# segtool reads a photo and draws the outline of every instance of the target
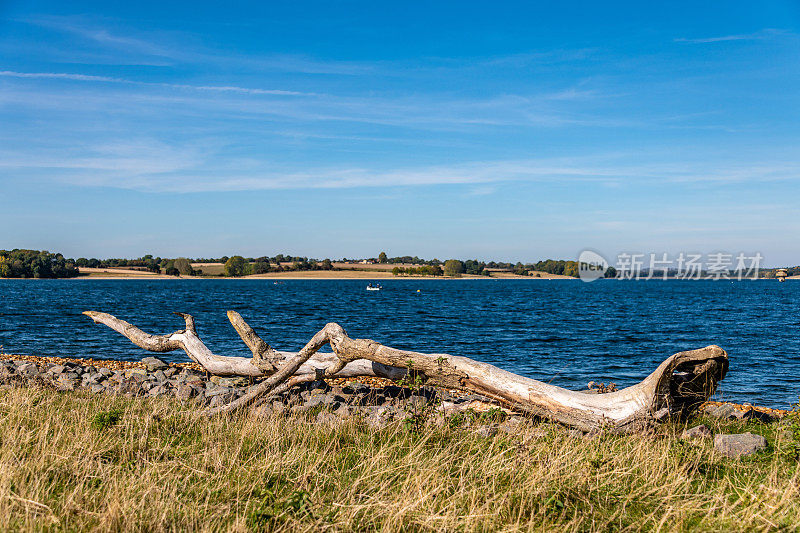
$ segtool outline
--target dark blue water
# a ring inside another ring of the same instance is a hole
[[[381,292],[365,292],[366,280],[286,281],[278,286],[267,280],[0,280],[0,344],[9,353],[137,360],[147,354],[119,335],[79,314],[85,309],[108,312],[155,333],[167,333],[184,327],[173,310],[195,314],[202,339],[218,354],[250,355],[224,316],[227,309],[236,309],[275,349],[297,350],[328,321],[338,321],[351,336],[372,338],[393,347],[461,355],[493,364],[513,372],[569,388],[584,388],[590,380],[630,385],[644,378],[665,358],[678,351],[717,344],[730,352],[730,370],[717,397],[785,408],[797,402],[800,389],[800,283],[769,280],[737,282],[687,281],[600,281],[588,284],[577,281],[485,280],[387,280]],[[182,351],[166,354],[174,361],[188,361]]]

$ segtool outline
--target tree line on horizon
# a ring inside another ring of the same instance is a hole
[[[79,273],[74,261],[66,258],[60,253],[51,253],[47,251],[42,251],[22,249],[14,249],[12,250],[0,250],[0,278],[63,278],[76,277]]]
[[[178,276],[211,276],[192,264],[223,263],[223,270],[220,276],[234,277],[275,272],[327,270],[338,270],[330,258],[321,260],[287,254],[278,254],[274,256],[248,257],[238,255],[215,258],[164,258],[148,254],[138,258],[114,258],[102,259],[81,257],[77,259],[66,258],[62,254],[38,250],[15,249],[0,251],[0,278],[66,278],[79,276],[79,268],[127,268]],[[442,261],[436,258],[428,260],[413,256],[388,257],[384,251],[376,257],[365,259],[369,263],[397,265],[390,271],[396,276],[435,276],[458,277],[465,274],[489,276],[493,270],[512,272],[517,275],[526,276],[537,272],[578,277],[578,263],[574,261],[549,259],[531,263],[449,259]],[[790,276],[800,275],[800,266],[781,268]],[[777,268],[761,269],[761,277],[774,277]],[[605,277],[616,277],[616,270],[610,266]],[[357,263],[364,260],[341,258],[342,262]]]
[[[203,270],[193,268],[191,264],[214,263],[223,263],[223,276],[234,277],[273,272],[327,270],[335,270],[333,262],[328,258],[322,260],[286,254],[278,254],[274,256],[246,257],[238,255],[215,258],[164,258],[147,254],[139,258],[111,258],[105,259],[89,258],[67,259],[62,254],[45,251],[15,249],[10,251],[0,250],[0,277],[37,278],[62,278],[79,276],[79,268],[127,268],[178,276],[193,276],[204,275]],[[418,275],[459,277],[463,274],[490,276],[490,269],[507,270],[519,275],[527,275],[531,269],[551,273],[577,276],[577,263],[573,261],[549,260],[526,264],[505,262],[449,259],[443,262],[436,258],[427,260],[414,256],[400,256],[390,258],[382,251],[377,257],[367,259],[369,263],[415,265],[411,266],[396,266],[391,270],[394,275]],[[342,262],[357,262],[359,260],[343,258]]]

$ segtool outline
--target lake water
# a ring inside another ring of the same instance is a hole
[[[350,336],[371,338],[394,347],[467,356],[539,380],[579,390],[592,380],[628,386],[644,378],[665,358],[678,351],[718,344],[730,353],[730,370],[716,397],[727,400],[786,408],[797,402],[800,391],[800,282],[752,281],[598,281],[590,284],[569,280],[382,280],[383,292],[365,292],[366,280],[287,280],[277,285],[271,280],[0,280],[0,343],[6,353],[138,360],[148,354],[120,335],[80,314],[84,309],[108,312],[153,333],[168,333],[184,327],[174,310],[195,315],[200,335],[216,354],[250,356],[224,315],[227,309],[236,309],[275,349],[296,351],[329,320],[340,323]],[[188,361],[183,352],[172,352],[164,358],[174,361]]]

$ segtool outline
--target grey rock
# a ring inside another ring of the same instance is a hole
[[[39,372],[37,365],[33,363],[27,362],[18,366],[18,371],[20,375],[27,377],[32,377],[38,374]]]
[[[234,400],[237,396],[231,391],[225,393],[214,395],[210,400],[209,407],[219,407],[224,405]]]
[[[170,367],[168,368],[163,370],[165,376],[169,378],[173,376],[179,372],[179,368],[175,367]]]
[[[722,454],[729,457],[739,457],[753,454],[766,448],[767,444],[766,439],[762,436],[753,434],[748,432],[743,434],[717,434],[714,438],[714,446],[717,451]]]
[[[114,374],[114,373],[115,372],[108,368],[102,367],[97,371],[103,376],[108,377]]]
[[[138,368],[126,369],[123,374],[125,378],[133,378],[140,382],[146,380],[149,376],[148,372],[144,369]]]
[[[716,418],[725,420],[729,420],[734,419],[736,414],[737,410],[732,404],[724,403],[723,404],[716,406],[711,405],[704,408],[704,412],[710,416]]]
[[[142,359],[141,362],[144,363],[148,371],[152,372],[158,370],[163,370],[169,367],[167,363],[160,359],[156,357],[151,356]]]
[[[369,406],[363,409],[364,415],[364,420],[368,426],[374,429],[381,429],[387,426],[391,422],[397,418],[398,412],[396,408],[389,406]]]
[[[50,366],[47,370],[47,372],[54,374],[60,374],[65,371],[65,366],[63,365],[52,365],[54,366]]]
[[[713,437],[713,432],[705,425],[701,424],[692,428],[686,429],[683,431],[680,437],[681,439],[688,440],[709,439]]]
[[[166,374],[161,370],[156,370],[152,375],[153,378],[158,382],[164,382],[168,379],[167,378]]]
[[[327,411],[323,411],[318,413],[316,417],[316,422],[321,425],[332,426],[338,425],[342,420],[336,415]]]
[[[219,386],[232,388],[236,387],[245,386],[249,385],[250,381],[248,378],[242,377],[221,377],[213,376],[212,381],[216,382]]]
[[[211,398],[224,395],[233,393],[233,389],[229,387],[213,386],[215,387],[210,389],[207,387],[205,393],[205,397]],[[207,384],[211,386],[211,383]]]
[[[106,387],[102,385],[98,384],[92,384],[89,388],[90,392],[95,393],[102,393],[107,391]]]
[[[133,378],[125,379],[120,383],[120,392],[130,396],[136,396],[143,395],[144,391],[139,381]]]
[[[93,372],[95,373],[88,374],[84,374],[84,381],[85,381],[89,384],[99,383],[101,381],[106,378],[103,375],[98,372]]]
[[[55,384],[58,390],[67,391],[71,391],[75,390],[78,384],[78,380],[75,378],[71,378],[63,375],[58,378]]]
[[[423,410],[427,407],[428,403],[427,399],[423,396],[417,395],[411,395],[406,401],[406,406],[411,409],[419,410]]]
[[[170,392],[170,388],[164,384],[158,384],[149,389],[148,394],[154,397],[158,396],[162,396]]]
[[[184,380],[204,380],[204,375],[188,369],[183,369],[178,375],[178,377]]]
[[[199,394],[199,390],[191,384],[183,383],[178,383],[177,387],[174,389],[176,398],[182,401],[186,401],[197,396]]]
[[[776,421],[777,417],[770,416],[770,414],[757,411],[750,406],[746,409],[742,411],[737,410],[734,416],[738,420],[756,420],[761,422],[768,423]]]

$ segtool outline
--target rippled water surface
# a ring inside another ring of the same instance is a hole
[[[182,329],[182,320],[170,313],[180,311],[195,315],[201,337],[218,354],[250,355],[226,319],[225,310],[236,309],[276,349],[297,350],[328,321],[339,322],[352,337],[369,337],[394,347],[462,355],[568,388],[584,388],[590,380],[630,385],[646,377],[665,357],[682,350],[717,344],[728,350],[732,364],[718,395],[724,399],[786,408],[797,401],[800,388],[800,283],[771,281],[725,282],[700,281],[596,282],[528,280],[387,280],[383,292],[365,292],[366,280],[288,280],[276,285],[272,280],[0,280],[0,344],[9,353],[137,360],[147,354],[107,327],[95,325],[80,312],[88,309],[108,312],[157,334]],[[188,361],[182,351],[164,354],[173,361]]]

